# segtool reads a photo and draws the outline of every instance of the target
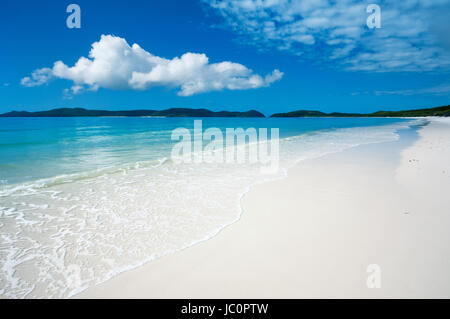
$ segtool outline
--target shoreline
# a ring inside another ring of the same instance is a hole
[[[237,207],[239,214],[235,220],[223,225],[218,229],[212,233],[206,238],[202,239],[187,246],[173,251],[157,257],[142,261],[137,265],[127,266],[125,270],[120,270],[114,274],[108,279],[96,285],[81,289],[80,292],[70,295],[69,298],[75,298],[96,287],[116,278],[127,272],[134,271],[150,263],[165,257],[182,252],[205,242],[212,240],[228,228],[239,222],[244,212],[243,201],[248,193],[251,192],[253,187],[277,181],[281,181],[287,178],[290,170],[305,160],[301,159],[291,166],[283,169],[281,176],[268,178],[247,186],[238,196],[239,198]],[[335,151],[317,156],[317,157],[308,158],[306,161],[310,161],[338,153],[344,152],[351,149],[366,145],[381,144],[387,142],[369,142],[355,146],[351,146],[343,150]],[[405,128],[399,128],[399,130],[409,130],[412,126],[416,126],[419,124],[410,124]],[[403,118],[408,120],[421,119],[426,119],[423,117],[416,117],[412,118]],[[428,125],[427,121],[424,125]],[[285,139],[291,138],[290,136]]]
[[[12,206],[6,213],[6,233],[11,230],[11,244],[6,251],[5,264],[10,263],[12,271],[7,273],[5,289],[0,291],[3,297],[38,298],[42,297],[53,298],[73,296],[88,287],[108,281],[120,274],[140,267],[153,260],[194,246],[198,243],[212,238],[222,231],[225,225],[234,224],[241,209],[241,197],[249,190],[249,186],[284,177],[285,168],[292,167],[295,162],[302,158],[315,158],[360,144],[396,140],[395,130],[409,126],[398,121],[355,121],[334,130],[323,129],[311,134],[301,134],[283,139],[286,146],[278,176],[257,176],[257,167],[237,165],[236,170],[230,170],[226,167],[202,166],[192,171],[191,179],[181,179],[176,175],[177,167],[169,165],[161,170],[148,165],[125,168],[121,174],[102,174],[98,176],[82,176],[58,179],[46,185],[28,185],[22,189],[13,188],[12,193],[5,197],[5,206]],[[185,183],[189,189],[198,191],[185,194],[186,187],[177,187],[168,192],[164,187],[172,182],[181,185]],[[81,282],[73,286],[68,272],[75,269]],[[48,277],[23,277],[39,268],[41,274],[48,272]],[[60,288],[48,285],[53,278],[63,277],[70,281],[58,280]],[[43,242],[40,246],[28,246],[23,238]],[[36,257],[29,262],[20,262],[34,251]],[[15,278],[24,278],[20,282],[21,291],[13,286]],[[184,202],[187,198],[185,209],[174,200],[174,196]],[[28,217],[23,223],[20,217],[22,211]],[[23,207],[13,208],[19,201]],[[116,192],[124,196],[115,197]],[[39,221],[40,227],[33,227]],[[189,167],[182,172],[189,172]],[[62,247],[58,244],[67,243]]]
[[[187,298],[262,297],[273,298],[283,297],[287,298],[323,296],[338,297],[357,296],[355,297],[374,296],[366,291],[361,291],[361,281],[359,285],[359,293],[345,289],[338,293],[316,293],[313,282],[309,282],[308,287],[302,291],[293,291],[291,285],[285,282],[283,290],[272,281],[277,277],[277,270],[305,280],[304,276],[296,274],[295,270],[286,271],[292,263],[300,263],[301,258],[295,257],[281,247],[272,253],[263,253],[264,247],[260,242],[266,239],[259,233],[253,235],[260,240],[250,246],[260,262],[248,259],[242,250],[247,242],[241,242],[236,237],[248,237],[254,227],[260,229],[280,222],[269,216],[265,222],[256,217],[258,211],[264,211],[265,206],[282,205],[285,211],[291,210],[299,203],[282,204],[283,195],[278,193],[276,189],[290,190],[293,182],[297,188],[299,181],[292,181],[298,173],[294,173],[293,177],[289,176],[283,179],[254,186],[241,200],[244,211],[240,220],[221,230],[217,236],[178,252],[160,258],[133,270],[122,273],[100,285],[89,288],[73,298],[95,298],[100,297],[113,298],[117,297],[158,298]],[[376,145],[363,145],[337,154],[325,155],[322,159],[308,160],[290,170],[297,172],[303,168],[317,166],[320,161],[323,167],[333,167],[339,164],[329,165],[333,161],[345,166],[348,153],[366,160],[364,153],[378,152],[393,142]],[[273,272],[260,265],[269,263],[262,255],[277,257],[279,251],[284,252],[280,258],[281,264],[276,263]],[[275,245],[281,240],[269,237],[267,246]],[[431,128],[440,122],[449,123],[445,120],[431,119]],[[235,269],[241,259],[241,267],[251,268],[244,271]],[[262,200],[275,191],[276,197],[271,200]],[[317,274],[309,269],[309,278],[317,278]],[[214,292],[208,284],[212,280],[216,282]],[[382,168],[391,173],[395,167],[386,168],[386,162]],[[385,292],[381,296],[395,296],[392,291]],[[255,274],[264,275],[260,280],[254,279]],[[297,221],[298,216],[290,216],[290,221]],[[271,233],[269,227],[262,234]],[[253,267],[261,267],[260,271],[254,271]],[[348,280],[354,282],[353,276],[348,276]],[[227,270],[226,264],[235,266]],[[343,212],[343,220],[349,217]],[[293,200],[284,198],[285,203]],[[294,242],[301,244],[297,237]],[[364,274],[366,269],[358,269]],[[384,162],[393,161],[392,157]],[[290,226],[283,224],[282,229]],[[313,180],[317,176],[308,176]],[[296,234],[288,232],[294,238]],[[351,199],[343,202],[351,203]],[[423,127],[420,132],[428,129]],[[238,292],[243,289],[246,293]],[[346,250],[342,246],[339,250]],[[404,296],[400,292],[397,296]],[[281,230],[281,236],[285,232]],[[262,197],[260,192],[265,193]]]

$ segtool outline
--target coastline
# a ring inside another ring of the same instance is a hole
[[[0,290],[1,297],[16,298],[67,298],[82,292],[87,288],[107,281],[124,272],[136,269],[156,259],[191,247],[217,235],[225,228],[239,220],[242,211],[241,198],[253,186],[267,181],[285,177],[286,170],[300,160],[316,158],[362,144],[395,141],[398,137],[395,131],[410,126],[394,120],[375,121],[370,119],[345,121],[304,120],[296,135],[282,139],[283,146],[280,156],[281,161],[277,176],[260,174],[260,167],[249,164],[230,165],[189,165],[185,168],[160,161],[156,166],[149,162],[118,165],[111,171],[96,170],[74,175],[61,175],[12,188],[6,187],[0,194],[5,201],[1,208],[4,219],[1,224],[10,244],[2,248],[3,271],[1,281],[6,283]],[[82,128],[93,128],[96,136],[100,129],[107,128],[106,134],[110,126],[100,126],[96,121]],[[29,277],[37,268],[44,276]],[[72,269],[79,280],[72,284]],[[294,120],[290,126],[297,128],[300,120]],[[43,244],[38,246],[27,244],[37,241]],[[403,123],[419,123],[424,122],[415,120]],[[144,122],[138,122],[137,131]],[[136,141],[140,141],[143,137],[138,135]],[[95,154],[87,147],[88,154]],[[330,124],[336,129],[328,130]],[[289,130],[289,124],[284,126]],[[114,196],[119,193],[124,196]]]
[[[448,146],[450,134],[450,122],[446,119],[431,119],[431,124],[419,130],[420,138],[416,141],[411,137],[404,137],[395,142],[359,146],[342,152],[302,162],[290,170],[287,178],[254,186],[242,199],[243,213],[239,221],[224,229],[216,237],[179,252],[160,258],[131,271],[125,272],[97,286],[89,288],[73,298],[293,298],[310,297],[341,298],[446,297],[450,296],[449,279],[445,272],[448,267],[445,245],[450,239],[444,231],[450,224],[450,218],[446,210],[449,204],[443,193],[446,188],[442,183],[450,186],[450,166],[445,174],[450,153]],[[367,289],[367,266],[371,264],[379,264],[382,271],[382,289]],[[418,196],[424,192],[422,185],[432,186],[425,197]],[[440,218],[429,220],[431,212],[436,212]],[[421,262],[424,255],[437,262]],[[424,222],[430,223],[430,228],[420,230]],[[426,163],[415,161],[418,157],[427,159]],[[428,173],[437,169],[431,180]],[[440,250],[434,247],[441,241]],[[417,252],[418,247],[423,249],[422,254]],[[433,243],[433,250],[427,249]]]

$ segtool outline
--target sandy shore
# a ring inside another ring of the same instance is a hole
[[[289,171],[289,178],[256,186],[243,199],[243,214],[241,220],[225,229],[215,238],[180,252],[151,262],[135,270],[126,272],[100,285],[90,288],[76,298],[300,298],[307,297],[338,298],[450,297],[450,120],[434,119],[428,126],[418,129],[417,135],[404,131],[397,142],[361,146],[343,152],[304,162]],[[367,267],[372,264],[379,265],[381,288],[369,289],[367,285]]]

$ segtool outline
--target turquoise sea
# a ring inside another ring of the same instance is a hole
[[[225,128],[279,128],[279,169],[271,175],[261,174],[260,166],[250,163],[174,163],[171,159],[171,152],[176,141],[171,140],[172,131],[180,127],[193,131],[194,118],[0,118],[0,297],[68,297],[125,271],[162,256],[185,248],[215,236],[223,228],[237,221],[242,213],[240,203],[242,196],[255,184],[286,176],[290,167],[303,160],[314,158],[364,144],[393,141],[398,138],[397,131],[421,120],[409,119],[351,118],[285,118],[271,119],[249,118],[202,118],[203,129],[215,127],[225,132]]]
[[[175,142],[171,140],[171,131],[179,127],[193,129],[193,118],[0,118],[0,183],[4,185],[30,181],[65,174],[70,174],[90,171],[122,164],[146,161],[156,161],[168,157]],[[203,118],[203,128],[216,127],[221,129],[241,127],[245,129],[250,127],[261,128],[280,128],[280,138],[322,131],[363,126],[376,126],[400,122],[406,120],[369,118],[364,119],[350,118],[261,119],[257,118]]]

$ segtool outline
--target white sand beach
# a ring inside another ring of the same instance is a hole
[[[429,125],[418,130],[419,138],[406,136],[395,142],[359,146],[342,152],[302,162],[290,170],[287,178],[255,186],[242,198],[243,212],[240,220],[221,231],[216,237],[179,252],[157,259],[137,269],[125,272],[108,281],[85,291],[74,298],[336,298],[441,298],[450,296],[450,119],[431,119]],[[377,264],[381,271],[381,287],[369,289],[366,283],[368,275],[367,266]]]

